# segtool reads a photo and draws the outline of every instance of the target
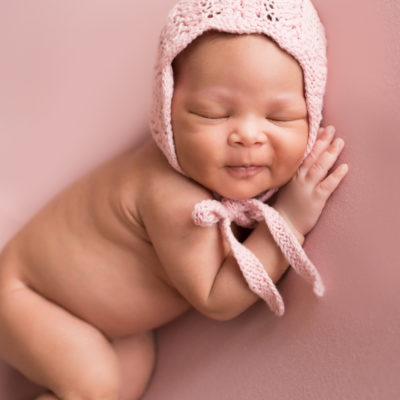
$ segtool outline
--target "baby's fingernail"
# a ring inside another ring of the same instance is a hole
[[[328,128],[327,126],[327,131],[328,135],[332,136],[335,132],[335,127],[333,126],[329,126]]]
[[[339,149],[344,145],[344,141],[342,139],[338,138],[334,143],[334,146],[338,149]]]

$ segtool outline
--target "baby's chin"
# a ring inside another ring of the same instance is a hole
[[[217,179],[208,182],[213,184],[213,192],[218,194],[223,197],[234,200],[246,200],[259,197],[269,191],[276,188],[276,184],[279,184],[281,181],[280,177],[273,173],[270,168],[261,168],[254,170],[250,168],[243,170],[243,168],[232,168],[233,170],[225,168],[222,172],[222,174],[217,175]]]
[[[255,188],[243,188],[239,185],[235,188],[226,188],[228,187],[220,188],[214,188],[218,190],[211,190],[215,193],[224,198],[235,200],[246,200],[259,197],[267,192],[267,191],[272,189],[271,187]]]

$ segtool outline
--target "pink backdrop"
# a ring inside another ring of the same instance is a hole
[[[193,310],[158,331],[158,363],[152,384],[143,400],[232,399],[305,400],[311,399],[338,400],[392,400],[400,398],[400,294],[400,259],[397,250],[400,234],[399,199],[400,99],[400,3],[396,0],[314,1],[326,28],[329,42],[329,76],[324,117],[325,124],[334,124],[347,145],[339,161],[350,163],[349,175],[331,198],[316,228],[306,237],[305,250],[320,270],[327,288],[326,296],[318,301],[306,283],[290,270],[278,286],[287,305],[284,318],[275,318],[261,301],[233,321],[212,322]],[[146,121],[150,102],[151,80],[158,35],[165,17],[174,0],[129,1],[81,0],[1,0],[0,7],[0,246],[36,211],[54,194],[71,181],[107,158],[121,151],[147,133]],[[39,390],[12,369],[0,362],[0,400],[29,400]]]

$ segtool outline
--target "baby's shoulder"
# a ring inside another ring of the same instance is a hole
[[[136,216],[138,220],[146,221],[153,221],[162,218],[179,218],[190,219],[194,205],[200,201],[213,198],[211,192],[194,181],[176,171],[171,167],[163,154],[151,138],[142,144],[135,154],[135,160],[132,166],[132,181],[135,181],[135,201],[133,204],[129,195],[130,205],[136,207],[132,211]]]

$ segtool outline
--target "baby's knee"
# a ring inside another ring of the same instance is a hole
[[[121,384],[121,375],[119,369],[116,365],[104,365],[96,365],[89,370],[84,371],[76,381],[69,384],[67,382],[63,382],[63,387],[55,390],[54,391],[61,400],[120,400]]]
[[[61,400],[120,400],[120,387],[108,386],[101,382],[93,382],[92,386],[88,381],[88,384],[80,387],[76,387],[73,389],[64,390],[56,392],[57,397]]]

